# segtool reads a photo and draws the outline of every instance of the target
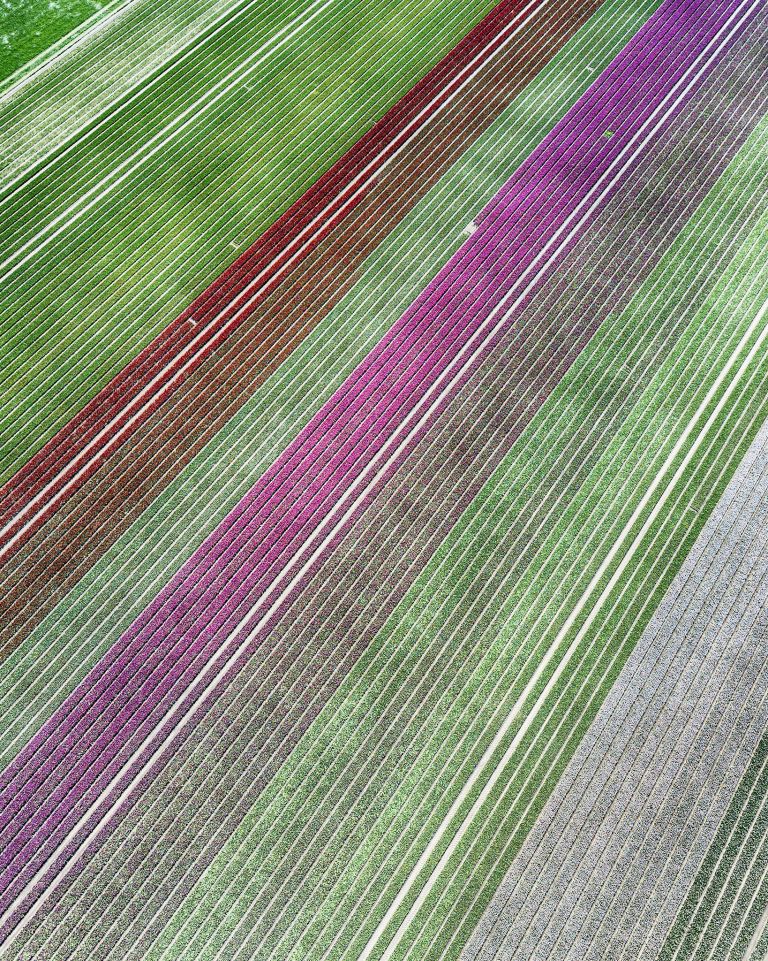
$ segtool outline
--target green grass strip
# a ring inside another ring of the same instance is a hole
[[[19,72],[0,84],[0,124],[5,134],[0,150],[0,194],[4,199],[11,186],[37,173],[87,132],[89,137],[116,120],[114,114],[147,97],[179,60],[194,57],[199,61],[208,56],[208,49],[237,19],[258,8],[259,0],[166,0],[161,5],[154,0],[115,0],[103,5],[102,14],[75,31]]]
[[[0,83],[8,78],[19,79],[25,69],[33,60],[37,63],[44,62],[45,58],[39,55],[51,52],[61,40],[87,21],[102,15],[105,7],[113,8],[125,0],[118,0],[118,4],[108,4],[98,0],[9,0],[0,6]]]

